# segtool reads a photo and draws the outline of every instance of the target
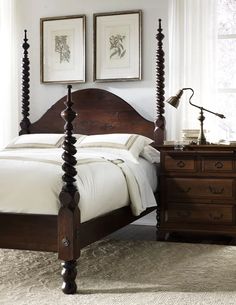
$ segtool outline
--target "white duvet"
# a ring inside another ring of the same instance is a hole
[[[138,215],[148,207],[156,205],[153,191],[156,187],[156,169],[154,165],[141,158],[137,164],[130,161],[118,159],[112,154],[106,153],[88,153],[83,148],[83,153],[78,151],[76,155],[77,161],[77,185],[80,195],[79,207],[81,211],[81,221],[83,222],[118,208],[125,206],[131,201],[131,207],[134,215]],[[63,152],[61,148],[35,148],[33,149],[21,148],[19,149],[8,149],[0,152],[0,212],[17,213],[47,214],[52,215],[57,214],[60,207],[60,203],[58,197],[62,187],[62,176],[63,172],[61,168],[62,162],[61,156]]]

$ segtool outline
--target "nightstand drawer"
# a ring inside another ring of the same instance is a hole
[[[207,172],[233,172],[234,170],[234,163],[233,159],[222,159],[224,158],[218,159],[205,158],[203,159],[202,160],[202,171]]]
[[[212,179],[204,178],[200,179],[194,178],[166,178],[166,194],[168,201],[177,201],[182,200],[187,201],[191,199],[224,199],[233,200],[235,196],[234,187],[234,179]]]
[[[194,204],[186,206],[187,205],[174,205],[169,207],[166,213],[166,222],[173,222],[194,223],[223,224],[227,224],[232,225],[234,222],[234,206],[212,205],[200,205]]]
[[[164,162],[164,170],[167,171],[172,171],[190,172],[196,172],[197,170],[197,166],[196,159],[194,158],[180,157],[182,156],[176,157],[178,156],[165,155]]]

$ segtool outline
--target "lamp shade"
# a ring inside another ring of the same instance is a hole
[[[168,99],[165,101],[168,103],[172,106],[176,108],[178,108],[180,101],[180,99],[183,93],[183,90],[179,90],[176,95],[172,96]]]

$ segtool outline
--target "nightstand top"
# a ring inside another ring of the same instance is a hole
[[[234,145],[218,145],[214,144],[208,145],[184,145],[182,150],[175,149],[175,146],[173,145],[155,145],[154,143],[153,147],[160,151],[168,151],[185,152],[190,151],[188,152],[194,151],[198,152],[207,151],[216,152],[225,151],[229,151],[235,153],[236,153],[236,146]]]

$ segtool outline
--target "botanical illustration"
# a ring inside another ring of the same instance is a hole
[[[55,39],[55,52],[59,53],[60,57],[60,63],[67,62],[69,63],[70,61],[71,52],[68,44],[67,41],[68,36],[67,35],[63,35],[57,36],[56,34]]]
[[[119,59],[123,58],[126,52],[125,44],[126,36],[124,35],[118,34],[114,34],[116,35],[111,35],[109,39],[110,45],[110,59],[114,58]]]
[[[141,10],[135,11],[123,11],[108,13],[102,13],[94,14],[94,34],[94,81],[112,81],[137,80],[141,79]]]

